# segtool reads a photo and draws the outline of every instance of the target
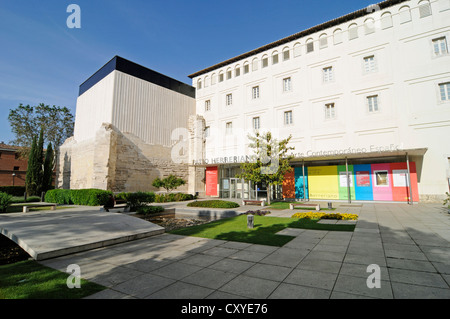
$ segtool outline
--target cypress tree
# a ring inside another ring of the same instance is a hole
[[[26,191],[28,196],[31,196],[36,194],[37,184],[36,185],[35,169],[37,165],[36,164],[36,157],[37,141],[36,136],[34,136],[31,148],[28,159],[28,164],[26,176]]]
[[[42,192],[43,191],[45,192],[52,188],[52,178],[54,162],[54,154],[51,143],[49,143],[46,151],[44,163]]]
[[[36,153],[36,164],[35,168],[36,188],[36,195],[40,196],[42,191],[43,191],[43,182],[44,164],[44,160],[43,147],[44,143],[43,132],[43,127],[42,127],[40,132],[39,139],[37,144]]]

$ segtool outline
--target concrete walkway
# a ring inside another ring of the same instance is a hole
[[[450,299],[450,215],[439,205],[416,204],[412,206],[401,204],[364,203],[351,206],[341,205],[335,212],[357,213],[360,217],[354,232],[339,232],[287,229],[281,232],[296,238],[281,248],[259,245],[165,234],[44,261],[43,264],[65,272],[68,265],[77,264],[81,267],[81,277],[103,285],[108,289],[87,298],[149,298],[188,299],[255,298],[260,299],[273,298],[277,299],[334,298],[380,298],[391,299],[414,298],[431,298]],[[372,272],[368,272],[369,265],[377,265],[380,270],[381,288],[369,288],[367,282]],[[290,216],[291,211],[272,211],[273,215]]]

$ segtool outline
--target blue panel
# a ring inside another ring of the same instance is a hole
[[[367,200],[372,201],[373,199],[372,176],[371,171],[371,164],[362,164],[360,165],[354,165],[355,182],[355,190],[356,200]]]
[[[305,169],[305,177],[303,177],[303,171],[302,167],[296,167],[295,170],[295,188],[296,198],[299,199],[309,199],[308,182],[308,170],[306,166]],[[303,194],[304,192],[303,183],[305,183],[306,195],[305,197]]]

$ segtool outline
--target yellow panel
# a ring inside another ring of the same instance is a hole
[[[321,167],[308,167],[308,177],[310,197],[312,199],[339,199],[339,188],[337,170],[337,166],[325,166]]]

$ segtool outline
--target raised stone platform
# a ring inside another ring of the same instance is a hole
[[[156,235],[164,233],[164,228],[149,222],[123,214],[101,211],[97,208],[76,207],[67,210],[47,211],[32,213],[0,214],[0,232],[21,246],[34,260],[43,260],[128,241]]]

